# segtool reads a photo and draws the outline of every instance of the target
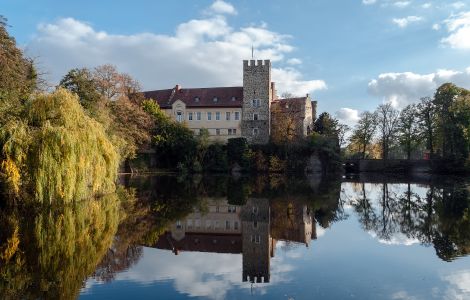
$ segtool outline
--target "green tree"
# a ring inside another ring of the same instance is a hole
[[[408,160],[410,159],[412,151],[416,149],[420,142],[420,133],[418,125],[416,121],[417,115],[417,106],[414,104],[410,104],[401,111],[398,123],[398,135],[399,143],[404,147]]]
[[[382,150],[382,159],[388,159],[389,155],[390,149],[394,141],[394,139],[397,133],[399,116],[399,112],[393,107],[391,103],[387,103],[378,106],[376,110],[377,117],[378,122],[379,136],[381,142]]]
[[[434,149],[436,130],[436,108],[433,101],[430,97],[422,97],[420,101],[417,106],[417,117],[419,129],[421,133],[422,138],[426,141],[426,149],[430,151],[431,158],[434,154]]]

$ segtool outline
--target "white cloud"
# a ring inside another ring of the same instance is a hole
[[[336,112],[336,116],[341,123],[346,124],[351,126],[357,123],[358,120],[360,119],[359,114],[360,112],[357,110],[349,108],[341,108]]]
[[[452,6],[453,8],[458,10],[466,6],[466,4],[460,1],[456,2],[455,2],[451,4],[451,8]]]
[[[470,49],[470,11],[464,12],[452,16],[443,22],[446,24],[449,34],[450,35],[440,41],[452,48],[461,49]]]
[[[233,5],[224,1],[220,0],[217,0],[210,6],[209,11],[218,14],[228,14],[235,15],[238,13],[237,12]]]
[[[388,240],[379,238],[375,232],[368,232],[368,234],[379,242],[379,243],[389,245],[407,246],[411,246],[415,244],[420,244],[419,240],[415,238],[410,238],[408,237],[404,234],[400,232],[393,233],[393,234]]]
[[[177,84],[188,87],[233,86],[242,84],[242,59],[251,58],[251,47],[255,46],[255,59],[271,59],[275,66],[277,62],[285,62],[285,55],[292,52],[294,48],[289,42],[290,36],[269,30],[265,24],[248,26],[234,29],[223,15],[212,14],[200,19],[193,19],[176,26],[174,34],[138,33],[129,35],[113,34],[96,29],[90,24],[71,18],[64,18],[50,24],[40,24],[36,34],[26,47],[29,55],[39,58],[40,65],[48,67],[44,71],[49,74],[49,80],[56,84],[69,69],[80,67],[93,67],[107,63],[115,64],[120,71],[127,72],[140,81],[144,89],[170,88]],[[277,82],[278,91],[296,94],[303,94],[326,88],[326,83],[321,80],[305,80],[297,68],[273,68],[273,80]]]
[[[432,4],[428,2],[429,3],[426,3],[422,4],[422,8],[427,9],[431,8],[432,6]]]
[[[394,73],[388,73],[380,74],[377,79],[371,80],[368,85],[368,90],[371,95],[380,97],[385,101],[391,102],[400,107],[404,106],[410,103],[417,102],[421,97],[432,96],[440,85],[447,82],[452,82],[459,86],[470,89],[470,67],[464,71],[446,70],[437,70],[436,72],[428,74],[417,74],[412,72]]]
[[[369,5],[374,4],[378,1],[374,0],[362,0],[362,3],[365,5]]]
[[[396,7],[400,8],[404,8],[410,5],[412,3],[409,1],[396,1],[398,2],[394,2],[393,5]]]
[[[432,29],[436,31],[440,30],[441,26],[440,24],[436,23],[434,25],[433,23]]]
[[[446,276],[443,279],[451,284],[446,291],[446,299],[461,299],[461,300],[470,298],[470,270],[462,270]]]
[[[288,59],[287,62],[288,64],[293,65],[298,65],[302,64],[302,60],[301,60],[297,58],[290,58],[292,59]]]
[[[423,18],[418,16],[408,16],[404,18],[396,18],[392,19],[392,22],[397,25],[401,28],[404,28],[408,26],[409,24],[419,22],[423,20]]]

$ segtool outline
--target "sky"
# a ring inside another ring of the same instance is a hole
[[[92,68],[107,63],[115,65],[119,71],[128,73],[140,82],[144,90],[171,88],[177,84],[188,87],[242,86],[242,60],[251,58],[253,46],[255,59],[271,59],[273,66],[272,74],[279,94],[286,92],[300,96],[308,94],[318,102],[318,112],[327,111],[344,123],[354,125],[362,111],[375,109],[380,103],[391,102],[397,109],[418,101],[420,97],[431,96],[439,85],[446,82],[453,82],[462,87],[470,89],[470,1],[415,0],[178,0],[147,1],[143,0],[92,0],[70,1],[46,0],[0,0],[0,14],[8,19],[10,33],[29,56],[35,59],[40,70],[51,84],[56,84],[71,68],[84,67]]]

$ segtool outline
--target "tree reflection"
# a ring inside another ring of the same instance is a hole
[[[0,212],[0,249],[2,254],[0,258],[0,293],[3,299],[75,299],[84,281],[93,271],[111,244],[119,222],[119,202],[117,196],[113,194],[100,199],[82,202],[72,206],[57,207],[41,209],[30,207]]]
[[[353,207],[364,230],[374,233],[380,239],[389,242],[400,233],[410,240],[416,240],[425,245],[434,245],[437,256],[446,261],[450,261],[460,256],[467,255],[470,251],[470,220],[469,216],[470,206],[470,196],[469,191],[463,182],[450,182],[432,183],[427,186],[420,186],[413,184],[394,184],[386,183],[369,185],[368,193],[365,183],[353,184],[354,194],[347,199]],[[421,190],[420,194],[415,190]]]

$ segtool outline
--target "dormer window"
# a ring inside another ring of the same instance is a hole
[[[194,97],[194,101],[197,102],[201,101],[200,100],[200,98],[198,97]]]
[[[213,100],[213,102],[218,102],[218,98],[216,97],[214,97]]]
[[[236,101],[237,98],[234,96],[232,96],[231,101]]]

